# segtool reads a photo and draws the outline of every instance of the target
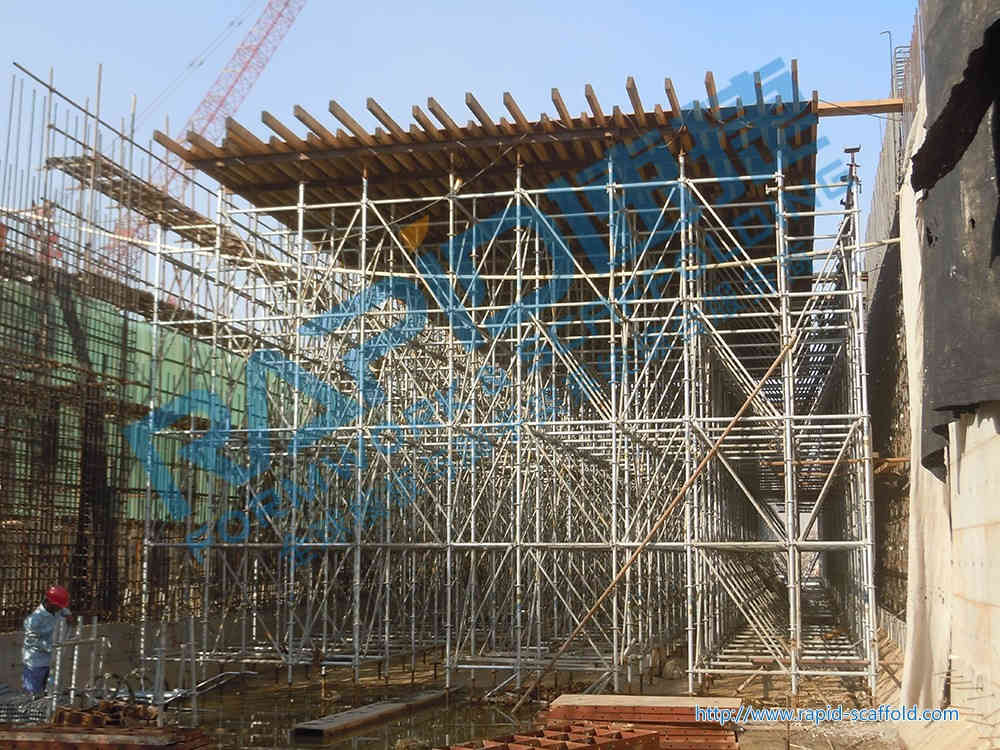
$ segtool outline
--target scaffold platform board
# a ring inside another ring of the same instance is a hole
[[[293,734],[297,736],[331,736],[343,733],[362,726],[383,721],[400,714],[430,705],[444,698],[449,693],[446,689],[420,692],[408,699],[397,701],[385,701],[358,707],[317,719],[296,724],[293,729]]]

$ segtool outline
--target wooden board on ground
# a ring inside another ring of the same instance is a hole
[[[640,709],[651,708],[688,708],[701,707],[738,708],[742,702],[740,698],[685,696],[649,696],[582,694],[563,694],[550,703],[550,709],[560,706],[579,706],[624,707]]]
[[[347,710],[336,714],[297,724],[293,727],[293,734],[297,736],[331,736],[346,732],[362,726],[383,721],[397,715],[429,705],[442,699],[448,694],[446,690],[423,691],[405,700],[380,702]]]

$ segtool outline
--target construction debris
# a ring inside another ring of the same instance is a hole
[[[84,709],[77,709],[69,707],[59,707],[53,716],[52,724],[56,726],[75,726],[88,728],[111,727],[131,728],[148,724],[156,720],[159,711],[154,707],[116,701],[101,701],[95,706]]]
[[[158,728],[127,729],[123,728],[70,728],[50,726],[34,727],[12,727],[0,725],[0,745],[7,750],[147,750],[151,748],[158,750],[197,750],[210,747],[215,741],[198,729]]]

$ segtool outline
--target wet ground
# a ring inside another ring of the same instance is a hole
[[[537,706],[521,711],[516,717],[505,707],[470,702],[466,696],[457,698],[357,730],[349,735],[327,739],[292,738],[291,729],[298,722],[317,718],[349,708],[349,702],[323,700],[321,687],[298,684],[276,688],[254,683],[251,678],[243,690],[201,697],[197,725],[218,740],[217,747],[235,750],[247,748],[350,750],[425,750],[477,739],[494,737],[530,727]],[[895,730],[890,726],[841,725],[799,726],[752,725],[742,736],[740,746],[746,750],[893,750],[900,747]],[[359,703],[397,698],[412,693],[414,688],[390,686],[381,690],[369,688],[359,692]],[[188,708],[172,712],[175,720],[190,725],[193,718]]]
[[[503,707],[470,702],[467,695],[459,695],[446,701],[359,729],[346,736],[328,739],[293,738],[291,732],[295,724],[346,710],[352,706],[403,698],[434,684],[434,680],[422,680],[414,686],[384,681],[373,678],[364,680],[356,686],[352,682],[328,680],[325,686],[318,680],[300,679],[291,685],[277,684],[263,674],[200,697],[196,720],[191,708],[186,706],[169,712],[169,721],[199,728],[218,739],[218,747],[235,750],[245,748],[318,748],[342,750],[421,750],[432,747],[442,747],[472,739],[496,736],[530,726],[536,708],[523,709],[516,718]]]
[[[891,727],[852,725],[822,726],[817,727],[807,726],[776,727],[758,726],[750,727],[740,740],[740,750],[905,750],[898,737],[898,732]]]
[[[468,700],[496,684],[497,676],[480,677],[478,686],[462,685],[458,694],[449,700],[327,741],[291,737],[293,725],[373,702],[405,698],[421,690],[443,687],[443,676],[433,662],[441,660],[432,655],[420,661],[412,674],[406,665],[393,665],[388,676],[369,667],[355,683],[346,669],[331,670],[324,680],[315,672],[299,669],[291,686],[287,684],[287,672],[264,666],[257,676],[235,681],[199,698],[197,720],[188,705],[169,711],[168,722],[198,727],[218,740],[216,747],[237,750],[248,748],[328,748],[340,750],[420,750],[505,734],[530,727],[539,704],[525,706],[515,717],[508,707]],[[751,725],[741,739],[741,747],[750,750],[860,750],[893,750],[899,747],[896,730],[888,725],[853,725],[844,723],[815,726]],[[856,692],[841,685],[814,680],[804,687],[799,705],[854,704],[859,700]],[[713,695],[737,695],[757,705],[788,705],[778,688],[769,697],[761,693],[760,679],[742,688],[721,679],[709,693]],[[624,686],[623,692],[677,695],[686,692],[686,680],[679,676],[675,665],[662,677]],[[542,690],[542,698],[550,698],[562,692],[580,692],[589,681],[571,683],[565,674],[555,685],[550,676]],[[881,673],[877,703],[892,702],[896,681],[884,681]],[[517,694],[512,688],[507,697],[516,701]]]
[[[326,715],[320,706],[302,701],[281,702],[277,697],[270,704],[229,699],[210,702],[200,713],[199,725],[204,731],[217,737],[221,748],[318,748],[346,750],[421,750],[432,747],[440,747],[473,739],[500,735],[530,724],[530,715],[519,721],[501,709],[487,706],[473,706],[464,701],[453,701],[448,705],[440,704],[360,729],[348,736],[328,740],[291,737],[291,728],[296,723]]]

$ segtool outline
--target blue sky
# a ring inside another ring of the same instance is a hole
[[[738,73],[758,68],[777,57],[799,60],[800,84],[806,96],[815,88],[827,100],[878,98],[889,94],[889,44],[882,30],[892,30],[894,44],[908,43],[913,20],[914,0],[841,0],[835,3],[785,2],[593,2],[417,3],[386,0],[376,3],[344,3],[310,0],[236,117],[261,136],[271,134],[259,121],[264,108],[300,132],[304,130],[291,115],[292,105],[301,104],[330,125],[336,125],[326,106],[334,97],[365,126],[374,126],[365,109],[365,97],[372,96],[405,127],[411,122],[410,107],[433,95],[460,123],[470,118],[463,94],[471,90],[491,115],[503,115],[502,92],[511,91],[530,120],[543,111],[553,114],[549,89],[558,86],[573,115],[585,109],[584,84],[592,83],[606,112],[616,103],[628,109],[624,80],[634,75],[646,107],[666,103],[662,79],[670,75],[682,102],[704,98],[704,72],[711,68],[720,89]],[[235,19],[250,8],[248,17],[163,105],[153,109],[140,124],[145,137],[169,115],[173,132],[188,118],[266,2],[249,0],[78,3],[60,0],[16,4],[8,0],[3,9],[4,55],[46,78],[51,65],[57,86],[79,102],[94,94],[98,62],[104,64],[103,115],[114,123],[127,113],[132,93],[141,112]],[[880,146],[880,119],[865,116],[823,120],[820,130],[832,143],[820,156],[823,163],[839,155],[843,146],[861,144],[862,178],[870,185]]]

